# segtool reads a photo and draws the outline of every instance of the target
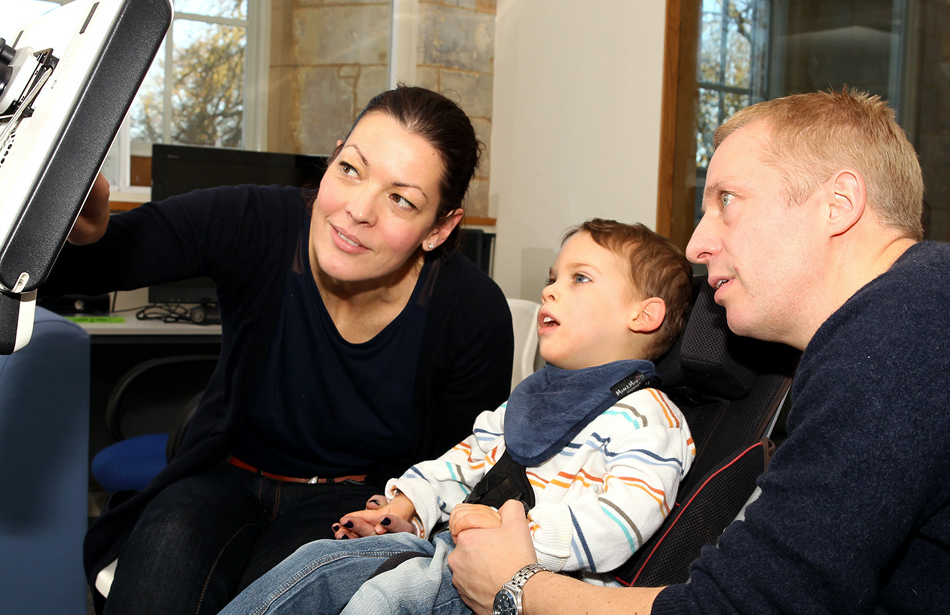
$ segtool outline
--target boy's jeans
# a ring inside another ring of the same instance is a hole
[[[343,613],[350,615],[376,613],[410,614],[435,613],[442,615],[468,615],[472,612],[465,606],[451,582],[452,576],[445,558],[455,547],[448,531],[435,536],[433,544],[408,533],[396,533],[351,540],[320,540],[306,544],[250,586],[222,611],[222,615],[247,615],[312,613],[316,614]],[[426,556],[409,559],[393,569],[369,579],[388,558],[407,552],[418,552]]]

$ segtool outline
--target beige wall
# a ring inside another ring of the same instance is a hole
[[[494,276],[508,296],[537,299],[565,228],[594,215],[655,226],[657,190],[665,1],[646,0],[419,0],[418,50],[415,83],[454,95],[472,118],[481,139],[490,145],[467,202],[469,215],[497,217]],[[387,87],[392,8],[389,0],[273,0],[273,9],[268,150],[326,154],[370,97]]]
[[[594,216],[643,223],[655,229],[661,106],[662,72],[666,3],[660,0],[497,0],[490,213],[498,218],[494,276],[507,296],[537,300],[565,228]]]
[[[359,112],[373,95],[388,89],[393,8],[391,0],[272,0],[271,54],[267,149],[271,151],[329,154],[338,139],[343,138]],[[494,60],[495,0],[418,0],[417,13],[418,24],[414,79],[408,83],[440,91],[457,101],[471,118],[480,139],[490,145],[492,113],[492,87]],[[487,216],[490,155],[488,148],[472,184],[466,206],[470,216]]]

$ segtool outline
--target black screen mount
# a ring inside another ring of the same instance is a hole
[[[27,344],[31,335],[36,289],[44,281],[58,255],[174,16],[170,0],[75,0],[20,28],[14,40],[0,43],[0,353],[8,354]]]

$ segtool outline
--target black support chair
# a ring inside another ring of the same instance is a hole
[[[724,309],[713,302],[714,292],[703,275],[694,279],[695,301],[685,330],[673,348],[656,366],[662,380],[661,387],[681,409],[691,430],[697,453],[690,471],[681,485],[673,511],[657,531],[614,576],[625,585],[653,587],[685,582],[689,575],[689,564],[698,557],[703,546],[715,543],[722,532],[740,513],[756,489],[755,480],[765,469],[774,446],[769,439],[789,390],[800,353],[786,346],[737,336],[728,330]]]

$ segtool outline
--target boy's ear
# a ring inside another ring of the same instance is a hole
[[[651,297],[637,303],[629,323],[630,330],[639,333],[651,333],[656,331],[661,327],[665,317],[666,308],[664,300],[658,297]]]

